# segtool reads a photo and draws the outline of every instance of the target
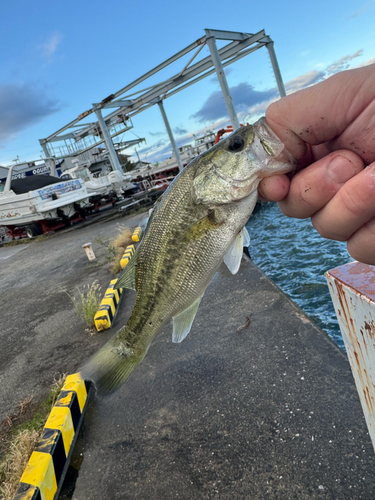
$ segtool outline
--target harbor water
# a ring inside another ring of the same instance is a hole
[[[313,227],[309,219],[302,220],[289,218],[282,214],[277,204],[269,203],[259,207],[251,217],[247,225],[250,234],[251,242],[249,250],[253,262],[261,269],[317,324],[323,329],[338,346],[344,349],[344,345],[324,274],[328,270],[343,264],[353,261],[346,248],[346,243],[323,239]]]

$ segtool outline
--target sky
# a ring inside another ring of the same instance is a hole
[[[265,2],[238,0],[232,3],[227,0],[178,2],[169,0],[158,2],[147,0],[141,2],[129,1],[67,0],[43,1],[14,0],[2,4],[0,23],[0,165],[9,165],[17,158],[21,161],[37,160],[43,155],[39,140],[52,134],[98,102],[130,83],[205,34],[204,28],[251,33],[256,33],[263,29],[272,39],[287,93],[293,92],[318,82],[339,71],[375,62],[375,38],[372,34],[375,20],[375,0],[339,0],[310,2],[269,0]],[[213,75],[165,100],[164,105],[178,145],[187,144],[210,128],[216,130],[230,123],[217,77]],[[228,82],[240,121],[252,122],[264,113],[268,105],[279,97],[267,49],[262,48],[225,68]],[[171,146],[157,105],[133,117],[133,128],[118,138],[124,141],[140,137],[146,140],[137,147],[140,158],[148,162],[160,161],[171,154]],[[141,88],[153,84],[181,71],[190,56],[169,68]],[[205,45],[198,57],[209,56],[209,49]],[[135,147],[125,151],[135,158]]]

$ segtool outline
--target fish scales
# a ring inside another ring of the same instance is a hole
[[[200,219],[208,215],[208,209],[202,206],[198,212],[187,187],[191,185],[191,171],[185,170],[179,181],[185,180],[172,186],[170,195],[158,209],[153,221],[154,231],[147,232],[138,256],[137,289],[141,289],[147,284],[148,294],[138,294],[133,313],[127,325],[130,330],[136,331],[143,327],[145,337],[153,336],[166,319],[186,308],[197,294],[202,292],[205,286],[216,270],[218,265],[214,244],[216,243],[217,249],[222,252],[221,240],[216,237],[216,233],[208,233],[205,238],[200,238],[198,244],[191,244],[185,236],[188,229]],[[183,217],[176,213],[176,208],[183,203],[185,207]],[[124,331],[120,338],[125,341],[127,333]],[[136,348],[137,338],[129,347]],[[206,278],[202,279],[210,268],[211,270]],[[214,240],[210,246],[210,239]],[[180,245],[183,239],[185,244]]]
[[[208,284],[224,259],[230,270],[235,273],[240,265],[244,235],[244,227],[257,201],[257,188],[261,178],[272,173],[288,172],[294,168],[293,160],[263,120],[253,125],[243,127],[191,162],[176,178],[156,204],[140,245],[115,286],[136,286],[137,296],[134,308],[127,324],[96,354],[81,368],[84,379],[92,379],[101,392],[110,392],[120,386],[144,357],[155,335],[169,319],[173,317],[173,341],[181,342],[188,334],[200,301]]]

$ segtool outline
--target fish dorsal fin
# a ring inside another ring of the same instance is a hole
[[[202,294],[186,309],[176,316],[173,317],[173,327],[172,342],[179,343],[183,341],[190,331],[193,322],[201,300],[204,294]]]
[[[126,266],[123,272],[118,279],[116,283],[114,288],[117,289],[122,288],[126,288],[136,290],[136,281],[135,279],[137,263],[138,250],[140,247],[139,245],[137,249]]]
[[[224,261],[228,268],[232,274],[236,274],[238,271],[240,266],[243,253],[244,239],[244,229],[242,229],[236,237],[228,251],[224,257]]]

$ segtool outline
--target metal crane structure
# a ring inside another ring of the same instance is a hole
[[[232,126],[235,130],[240,126],[223,68],[251,53],[263,47],[268,49],[269,54],[280,96],[286,96],[284,86],[274,49],[274,41],[262,30],[255,34],[205,29],[205,35],[118,91],[110,95],[98,103],[94,103],[92,108],[80,114],[77,118],[46,138],[39,141],[47,158],[55,154],[53,143],[64,143],[67,155],[77,155],[104,142],[113,168],[122,172],[112,139],[118,135],[132,128],[131,118],[156,104],[159,106],[172,147],[181,171],[183,167],[177,146],[164,108],[163,101],[168,98],[216,72],[221,88]],[[194,51],[189,60],[176,75],[140,90],[127,94],[130,90],[188,54]],[[197,56],[207,44],[211,54],[197,61]],[[94,112],[98,121],[80,124],[78,123]],[[216,40],[228,42],[218,50]],[[103,117],[103,111],[112,108],[116,109]]]

